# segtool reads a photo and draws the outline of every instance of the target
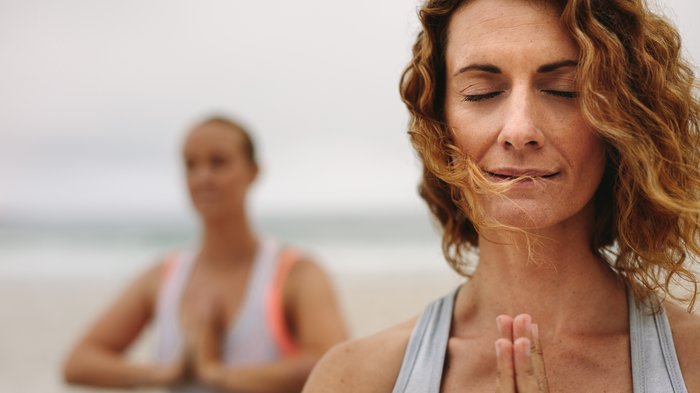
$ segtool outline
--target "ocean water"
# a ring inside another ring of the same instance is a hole
[[[0,279],[47,278],[121,278],[141,271],[172,250],[196,248],[198,241],[198,227],[192,223],[148,221],[127,223],[106,222],[40,223],[16,222],[0,224]],[[387,273],[444,269],[446,265],[442,256],[438,231],[427,216],[411,215],[355,215],[351,216],[308,216],[266,217],[255,222],[258,233],[274,237],[284,243],[300,247],[329,270],[340,273],[346,272],[383,274]]]
[[[95,390],[66,386],[61,379],[60,368],[66,353],[84,330],[118,294],[130,279],[171,250],[196,247],[198,230],[194,224],[161,221],[89,222],[55,223],[0,220],[0,304],[3,332],[0,341],[0,392],[37,392],[58,393],[99,392]],[[419,313],[429,301],[449,291],[458,283],[441,256],[439,236],[427,217],[384,215],[366,216],[268,217],[255,221],[257,232],[301,248],[311,255],[331,273],[339,303],[352,337],[359,337],[384,329]],[[152,356],[152,331],[146,330],[132,346],[129,356],[147,362]]]

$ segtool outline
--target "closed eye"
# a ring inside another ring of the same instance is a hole
[[[503,92],[501,91],[494,91],[496,92],[485,93],[487,94],[469,95],[465,95],[463,99],[463,101],[472,102],[477,102],[493,98],[501,94]]]
[[[577,98],[578,94],[577,92],[571,91],[548,90],[543,90],[544,93],[554,96],[559,97],[571,99]]]

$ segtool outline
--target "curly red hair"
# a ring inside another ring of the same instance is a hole
[[[607,154],[606,172],[595,196],[595,231],[591,243],[593,252],[601,256],[608,255],[610,266],[625,280],[639,299],[655,294],[685,302],[692,310],[698,291],[698,277],[692,268],[700,252],[700,103],[692,67],[681,57],[681,39],[675,28],[664,18],[651,12],[641,0],[552,0],[561,10],[561,20],[579,47],[577,79],[580,109],[585,118],[605,143]],[[400,86],[401,96],[410,113],[409,133],[412,143],[423,163],[423,174],[419,192],[443,228],[443,252],[450,265],[458,272],[466,274],[468,264],[465,252],[478,248],[478,230],[489,223],[474,198],[484,180],[478,168],[460,158],[461,152],[455,145],[450,128],[444,123],[445,67],[444,53],[448,37],[448,27],[451,15],[470,0],[428,0],[418,12],[422,27],[413,46],[413,58],[402,75]],[[685,294],[672,289],[678,285],[686,289]]]

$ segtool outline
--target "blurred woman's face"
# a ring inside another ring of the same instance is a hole
[[[188,187],[192,203],[203,219],[214,219],[240,213],[245,208],[245,195],[250,185],[254,180],[257,174],[256,167],[250,162],[243,149],[243,138],[240,132],[224,124],[213,122],[197,127],[187,137],[184,145],[183,152]]]
[[[555,226],[576,217],[591,221],[593,217],[592,198],[601,181],[605,165],[604,145],[583,119],[576,97],[575,75],[579,50],[559,20],[560,10],[553,6],[524,0],[475,0],[464,6],[453,15],[448,28],[448,41],[446,49],[446,84],[445,113],[447,122],[454,131],[456,143],[481,169],[489,180],[496,183],[526,175],[535,179],[520,179],[504,196],[489,195],[481,198],[487,213],[504,224],[533,229]]]

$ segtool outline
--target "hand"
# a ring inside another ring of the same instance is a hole
[[[220,365],[220,342],[224,327],[224,315],[223,306],[215,299],[208,298],[202,300],[195,308],[196,312],[185,320],[185,354],[186,362],[191,375],[203,382],[210,379],[211,371]]]
[[[188,369],[186,360],[184,356],[180,356],[176,361],[171,364],[161,365],[156,366],[156,367],[151,374],[154,380],[153,383],[154,386],[172,386],[184,381],[187,377],[188,373],[187,369]]]
[[[548,393],[549,389],[545,370],[543,354],[540,346],[538,325],[532,323],[530,315],[521,314],[513,318],[504,314],[498,317],[497,321],[500,337],[495,343],[497,358],[498,380],[496,393]]]

